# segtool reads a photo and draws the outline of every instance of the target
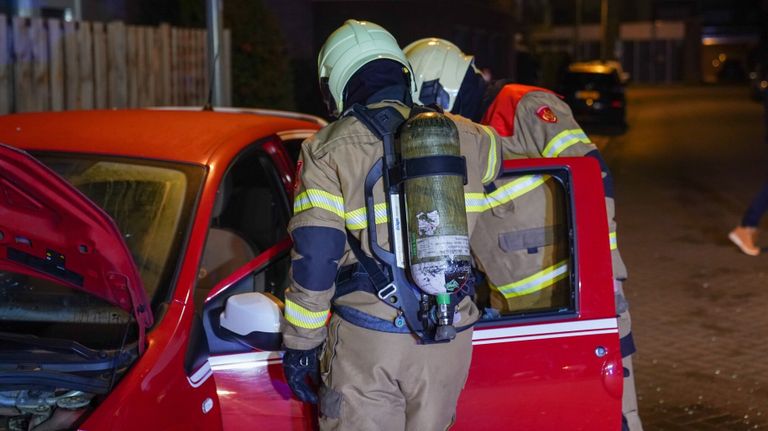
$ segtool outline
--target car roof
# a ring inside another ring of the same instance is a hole
[[[250,112],[222,112],[179,110],[156,110],[136,109],[126,110],[73,111],[50,113],[29,113],[0,116],[0,142],[27,150],[105,154],[166,160],[206,165],[214,162],[216,152],[231,153],[257,140],[288,130],[318,130],[322,125],[323,121],[314,117],[274,111],[265,114]]]

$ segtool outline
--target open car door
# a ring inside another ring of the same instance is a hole
[[[614,299],[609,240],[602,180],[598,164],[590,158],[558,158],[505,161],[502,176],[511,182],[525,182],[537,175],[549,189],[549,203],[562,214],[558,223],[562,231],[547,246],[561,248],[559,262],[551,267],[557,282],[540,284],[543,288],[537,293],[546,293],[546,301],[528,301],[536,287],[535,276],[520,281],[529,286],[508,301],[510,310],[501,310],[488,306],[474,331],[472,363],[467,383],[458,403],[456,430],[487,430],[510,429],[547,431],[568,430],[612,431],[621,429],[622,367]],[[539,253],[545,244],[531,244],[529,236],[519,251],[509,249],[510,253]]]
[[[255,427],[272,430],[310,430],[315,428],[316,414],[313,407],[294,398],[284,378],[282,367],[281,337],[278,332],[282,303],[281,299],[287,286],[291,243],[287,238],[270,248],[218,284],[207,297],[203,309],[203,322],[210,352],[209,361],[214,374],[221,406],[224,429],[228,431],[251,430]],[[248,321],[244,327],[238,323],[238,316],[243,316],[243,321]]]

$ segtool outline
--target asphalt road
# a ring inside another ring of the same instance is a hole
[[[762,105],[748,100],[746,87],[631,88],[628,95],[628,131],[620,136],[596,137],[616,178],[619,246],[631,275],[625,286],[629,298],[638,353],[634,357],[641,414],[646,430],[739,430],[768,429],[768,252],[758,257],[743,256],[726,238],[728,231],[737,224],[745,208],[768,175],[768,146],[763,142]],[[763,221],[763,246],[768,245],[768,215]]]

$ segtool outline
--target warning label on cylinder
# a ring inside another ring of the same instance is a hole
[[[469,241],[468,237],[461,235],[447,235],[443,236],[438,236],[419,239],[416,240],[416,254],[419,259],[438,257],[469,256],[470,252]]]

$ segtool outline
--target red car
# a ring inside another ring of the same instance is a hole
[[[133,110],[25,114],[0,117],[0,227],[0,430],[190,430],[315,429],[313,408],[293,398],[282,376],[279,329],[280,307],[290,265],[290,240],[285,231],[291,210],[294,163],[301,141],[324,125],[323,120],[298,114],[264,111],[209,112]],[[602,184],[598,165],[590,159],[507,160],[504,175],[549,175],[556,179],[567,218],[564,243],[569,251],[568,278],[552,306],[502,315],[489,308],[475,330],[472,368],[458,407],[456,430],[620,430],[622,376]]]

